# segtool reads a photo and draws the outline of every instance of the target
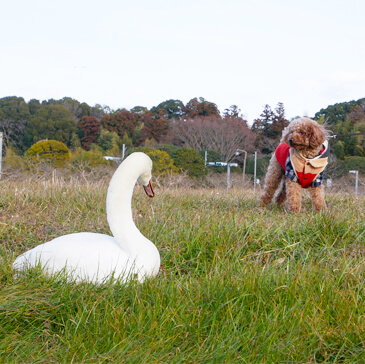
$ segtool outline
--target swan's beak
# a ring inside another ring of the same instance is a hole
[[[152,196],[153,198],[155,194],[152,184],[152,180],[150,180],[148,185],[147,186],[143,186],[144,189],[147,195],[148,196],[152,198]]]

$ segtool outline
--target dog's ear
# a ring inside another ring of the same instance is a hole
[[[327,138],[327,135],[325,130],[321,125],[317,124],[313,124],[310,128],[310,135],[309,144],[311,148],[316,148],[322,144]]]

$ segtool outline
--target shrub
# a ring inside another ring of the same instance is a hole
[[[112,132],[105,129],[101,128],[101,130],[97,143],[104,151],[107,151],[113,149],[117,145],[120,143],[120,139],[117,133],[116,132]]]
[[[173,153],[172,157],[176,166],[182,170],[187,172],[190,177],[201,177],[207,175],[208,171],[204,164],[204,159],[196,150],[187,147],[183,147]]]
[[[70,152],[65,144],[56,140],[43,140],[45,141],[40,141],[32,145],[25,154],[26,158],[32,161],[46,162],[46,163],[54,166],[63,167],[69,162],[70,158]]]
[[[6,150],[6,154],[3,160],[4,162],[4,166],[5,168],[10,170],[23,169],[24,167],[24,161],[22,157],[16,154],[13,148],[14,147],[9,146]]]
[[[266,175],[267,169],[268,168],[271,157],[271,155],[267,155],[262,157],[258,157],[256,163],[256,176],[259,177],[263,177]],[[250,157],[248,159],[247,157],[246,168],[246,174],[254,174],[254,158]]]
[[[86,151],[79,147],[76,151],[71,154],[71,163],[73,168],[76,169],[91,170],[91,167],[93,167],[101,165],[108,165],[110,164],[103,156],[102,152],[99,150],[94,150]]]
[[[223,161],[220,153],[212,150],[207,150],[207,162],[221,162]],[[209,166],[208,169],[209,171],[217,173],[223,173],[227,171],[227,168],[225,168],[218,166]],[[202,151],[198,153],[205,159],[205,151]]]
[[[364,150],[362,146],[358,144],[357,144],[354,149],[354,156],[357,156],[364,157]]]
[[[158,149],[165,152],[171,157],[172,157],[173,153],[182,148],[179,147],[171,144],[160,144],[159,146],[158,144]]]
[[[153,174],[155,175],[164,176],[170,173],[178,173],[178,168],[174,165],[173,161],[165,151],[160,150],[147,147],[138,147],[133,149],[133,152],[142,152],[146,154],[150,157],[153,162]]]
[[[345,158],[345,165],[348,171],[349,170],[358,170],[360,174],[361,173],[365,173],[365,157],[353,156],[355,157],[349,157]]]
[[[345,145],[341,140],[337,141],[333,148],[334,152],[334,153],[338,159],[343,160],[345,157]]]

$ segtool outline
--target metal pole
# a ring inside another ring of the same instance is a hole
[[[207,165],[207,151],[205,151],[205,165]]]
[[[125,154],[125,149],[126,151],[125,144],[123,144],[122,147],[122,160],[124,160]]]
[[[0,132],[0,181],[1,179],[2,170],[1,172],[2,163],[2,146],[3,138],[3,134],[4,133]]]
[[[354,174],[355,174],[355,195],[357,195],[358,191],[358,170],[350,170],[349,173]]]
[[[244,151],[245,155],[244,157],[243,170],[243,183],[245,180],[245,175],[246,165],[247,153],[248,152]]]
[[[227,163],[227,192],[230,188],[230,165],[231,164]]]
[[[255,150],[254,157],[254,190],[255,192],[256,184],[256,174],[257,158],[257,153]]]

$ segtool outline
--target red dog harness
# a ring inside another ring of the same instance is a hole
[[[323,148],[317,157],[311,159],[307,159],[301,156],[301,154],[285,143],[280,144],[276,150],[275,155],[279,163],[285,171],[286,176],[294,181],[299,183],[303,188],[316,187],[322,184],[323,176],[323,172],[328,163],[328,156],[329,152],[328,143],[327,141],[323,144]]]

